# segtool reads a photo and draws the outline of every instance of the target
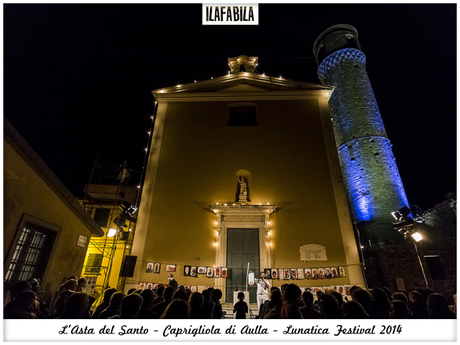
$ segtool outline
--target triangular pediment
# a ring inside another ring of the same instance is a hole
[[[255,73],[240,73],[236,74],[230,74],[208,80],[168,87],[152,91],[153,95],[170,95],[186,93],[191,93],[195,94],[204,93],[249,93],[253,92],[260,93],[265,93],[285,91],[331,91],[332,87],[311,83],[296,81],[284,78],[274,77],[267,76]]]

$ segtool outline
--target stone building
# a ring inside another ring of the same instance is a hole
[[[4,119],[4,238],[3,246],[4,260],[4,283],[11,283],[32,278],[41,278],[42,284],[41,296],[46,302],[65,279],[72,275],[79,276],[82,268],[90,238],[102,236],[103,232],[100,228],[59,180],[8,121]]]

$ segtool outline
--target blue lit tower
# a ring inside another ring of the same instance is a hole
[[[342,24],[333,26],[324,31],[315,41],[313,49],[318,65],[318,76],[323,84],[331,85],[335,88],[329,100],[330,111],[341,168],[353,218],[362,236],[361,241],[364,246],[380,246],[401,241],[392,225],[395,220],[390,213],[408,204],[404,189],[378,107],[366,70],[366,58],[361,49],[356,29],[350,25]]]

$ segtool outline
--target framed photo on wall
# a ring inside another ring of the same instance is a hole
[[[284,279],[288,280],[291,279],[290,269],[284,269]]]
[[[86,246],[87,238],[87,236],[81,235],[80,234],[77,240],[77,244],[76,245],[83,248]]]
[[[190,272],[191,266],[186,265],[185,267],[184,265],[184,276],[190,276]]]
[[[195,277],[197,276],[197,267],[195,266],[191,266],[190,269],[190,276]]]
[[[198,274],[206,274],[207,272],[207,268],[203,266],[199,266],[198,269]]]
[[[297,279],[304,279],[304,270],[303,268],[301,269],[297,269]]]
[[[337,278],[338,276],[338,272],[336,267],[332,267],[331,270],[331,274],[332,278]]]
[[[213,276],[213,267],[208,267],[207,270],[207,276],[208,278],[212,278]]]
[[[154,263],[152,262],[147,262],[146,269],[146,273],[152,273],[153,271]]]
[[[346,277],[346,275],[345,270],[343,266],[339,266],[339,277]]]
[[[159,262],[155,262],[154,266],[154,270],[153,273],[158,273],[156,274],[160,273],[161,264]]]
[[[297,269],[290,269],[291,280],[292,279],[297,280],[298,278],[297,273]]]
[[[271,278],[274,279],[278,279],[278,270],[276,269],[272,269],[271,272]]]
[[[318,268],[318,278],[320,279],[324,279],[325,275],[324,274],[324,268]]]
[[[176,272],[176,265],[174,264],[170,264],[166,265],[166,272]]]
[[[324,269],[324,272],[325,278],[332,278],[331,268],[328,267]]]
[[[222,278],[226,278],[228,273],[227,267],[222,267],[221,276]]]
[[[271,279],[271,269],[266,269],[268,268],[264,269],[265,275],[265,276],[267,279]]]
[[[220,274],[221,270],[220,267],[214,267],[214,275],[216,278],[220,278]]]
[[[311,279],[312,277],[311,268],[306,268],[304,269],[305,279]]]
[[[284,280],[285,279],[284,276],[284,270],[282,269],[278,269],[278,277],[280,280]]]
[[[146,284],[146,288],[150,290],[154,289],[153,288],[153,283],[150,283],[150,282]]]
[[[316,268],[312,268],[312,279],[318,279],[319,277],[318,273],[318,269]]]
[[[139,285],[138,289],[140,290],[144,290],[145,288],[145,282],[140,282]]]

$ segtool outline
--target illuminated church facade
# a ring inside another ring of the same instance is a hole
[[[319,67],[318,73],[323,85],[297,81],[256,73],[257,57],[241,56],[228,59],[229,74],[211,79],[152,91],[156,102],[156,116],[132,253],[137,259],[133,277],[128,278],[126,288],[167,283],[167,274],[172,273],[179,284],[201,291],[209,286],[221,289],[227,302],[232,302],[233,291],[245,289],[247,270],[258,276],[260,271],[270,273],[272,286],[294,283],[301,287],[326,290],[333,288],[344,292],[352,285],[366,286],[361,245],[356,226],[376,236],[389,233],[392,228],[391,212],[406,205],[407,201],[365,69],[365,57],[360,48],[355,28],[347,25],[339,25],[326,30],[315,43],[314,51]]]

